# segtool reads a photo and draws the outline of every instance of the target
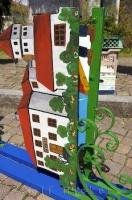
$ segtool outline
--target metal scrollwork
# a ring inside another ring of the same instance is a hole
[[[94,174],[93,170],[93,166],[97,171],[98,173],[102,179],[103,184],[105,184],[109,191],[107,197],[108,200],[117,200],[122,198],[120,197],[129,197],[130,193],[130,191],[126,189],[122,189],[115,185],[110,182],[106,177],[103,169],[105,165],[105,163],[104,148],[102,148],[98,145],[96,143],[97,138],[101,136],[101,135],[105,135],[110,136],[110,140],[108,141],[106,145],[106,149],[109,151],[114,151],[118,148],[119,144],[119,141],[117,136],[116,133],[111,130],[114,124],[115,120],[113,113],[108,109],[103,107],[96,109],[96,119],[100,121],[104,119],[105,116],[108,116],[111,120],[110,124],[106,130],[102,131],[98,129],[96,123],[88,119],[83,119],[78,122],[78,128],[79,132],[83,132],[88,131],[89,126],[93,126],[92,127],[94,131],[93,135],[94,139],[94,143],[92,144],[86,144],[81,146],[78,151],[78,168],[77,170],[80,181],[85,190],[86,193],[88,193],[89,197],[94,200],[96,198],[92,191],[88,188],[86,183],[90,180],[91,183],[92,179],[90,178],[90,174]],[[85,168],[83,171],[80,166],[79,159],[82,151],[85,152],[85,156],[84,154],[83,159],[84,168],[88,166],[88,170],[90,171],[91,170],[92,171],[86,174],[85,173]],[[131,183],[132,185],[132,178],[131,178],[126,175],[121,175],[120,177],[120,181],[123,185],[127,183]],[[89,166],[92,166],[90,170]],[[99,179],[96,176],[97,180]]]

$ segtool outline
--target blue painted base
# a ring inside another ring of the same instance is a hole
[[[3,147],[0,148],[0,173],[2,173],[32,188],[36,189],[36,190],[57,200],[75,200],[75,198],[65,193],[62,187],[60,187],[59,180],[50,176],[49,176],[44,173],[37,171],[35,167],[33,165],[26,151],[26,150],[20,148],[16,146],[9,144],[6,143]],[[97,195],[97,199],[100,200],[106,199],[107,195],[107,190],[103,189],[102,188],[92,184],[88,183],[88,187]],[[120,199],[124,200],[127,198],[122,198]]]

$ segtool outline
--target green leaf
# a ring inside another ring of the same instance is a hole
[[[57,129],[57,133],[61,136],[60,137],[64,138],[67,137],[67,127],[60,125],[59,125]]]
[[[62,113],[63,109],[64,109],[64,105],[63,100],[61,97],[54,97],[54,98],[50,100],[49,105],[52,109],[53,111],[57,112],[57,111],[61,113]]]
[[[56,74],[56,77],[57,81],[56,82],[58,86],[62,86],[62,85],[66,84],[66,76],[63,74],[59,72],[59,73]]]

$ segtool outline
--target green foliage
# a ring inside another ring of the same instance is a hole
[[[57,129],[57,133],[61,136],[60,137],[64,138],[67,137],[67,127],[60,125],[59,125]]]
[[[63,99],[60,97],[54,97],[54,98],[50,100],[49,104],[53,111],[57,112],[57,111],[61,113],[62,113],[64,106]]]
[[[11,8],[11,14],[13,21],[13,23],[19,23],[24,25],[27,24],[28,17],[29,13],[29,11],[28,7],[19,3],[12,3]]]
[[[62,8],[62,10],[59,16],[59,19],[63,21],[67,21],[70,25],[70,29],[71,28],[73,32],[78,34],[78,11],[74,9],[70,8]],[[74,27],[73,25],[74,23]]]
[[[10,12],[11,0],[0,0],[0,30],[2,30],[4,24],[5,16],[9,16],[10,14]]]
[[[62,86],[62,85],[66,84],[66,76],[63,74],[59,72],[59,73],[56,74],[56,76],[57,82],[56,82],[58,86]]]
[[[117,24],[115,23],[116,17],[116,10],[114,6],[113,5],[106,8],[105,24],[104,29],[104,37],[110,37],[117,36],[122,38],[123,42],[123,46],[126,48],[132,48],[132,22],[131,24],[132,13],[130,7],[131,9],[131,4],[130,0],[123,0],[125,1],[121,1],[120,8],[119,19],[119,23]]]

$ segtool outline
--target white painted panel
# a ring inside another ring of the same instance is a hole
[[[13,24],[12,28],[11,39],[20,39],[21,29],[21,24]]]
[[[57,128],[49,127],[47,121],[48,118],[56,119],[57,121],[57,127],[58,125],[62,125],[66,126],[69,121],[67,118],[62,117],[51,114],[48,114],[43,112],[30,109],[29,110],[31,124],[32,134],[33,132],[33,128],[39,128],[41,131],[41,137],[37,137],[33,135],[33,140],[35,152],[38,151],[40,151],[43,152],[43,156],[43,158],[40,158],[36,156],[37,160],[45,161],[44,160],[44,159],[47,155],[53,155],[59,157],[59,155],[55,153],[49,151],[49,153],[45,153],[41,147],[36,147],[35,144],[35,139],[42,141],[43,136],[44,137],[46,137],[48,142],[48,147],[49,145],[49,143],[55,144],[60,146],[63,147],[67,144],[68,140],[67,138],[61,138],[58,134],[57,137],[57,141],[49,140],[48,136],[48,132],[51,132],[57,134]],[[32,114],[36,114],[40,116],[40,123],[33,122],[32,119]],[[37,165],[40,167],[56,173],[57,174],[62,174],[62,172],[54,171],[50,169],[45,166]]]
[[[20,47],[21,43],[20,45],[20,39],[16,39],[18,38],[14,39],[11,39],[11,42],[13,54],[15,59],[21,59],[22,58],[21,45]]]
[[[66,89],[66,88],[65,84],[64,86],[57,86],[56,81],[56,74],[59,72],[64,73],[62,74],[68,75],[66,67],[66,64],[61,61],[60,58],[60,54],[67,49],[66,48],[66,47],[70,39],[70,31],[69,24],[66,22],[61,21],[58,19],[58,15],[60,14],[52,14],[51,17],[51,31],[52,45],[53,61],[54,78],[54,88],[57,89],[57,88],[60,89]],[[55,46],[54,43],[54,25],[57,24],[63,24],[65,23],[66,25],[66,42],[65,46]]]
[[[27,26],[22,26],[22,43],[23,55],[34,55],[34,41],[33,26],[31,25]]]
[[[19,24],[14,24],[12,27],[11,39],[11,43],[14,57],[16,59],[21,59],[22,58],[21,45],[21,40],[20,42],[21,38],[21,34],[20,36],[21,32],[21,25]]]
[[[88,35],[85,37],[79,37],[79,46],[86,47],[84,48],[91,49],[91,47],[90,36]]]
[[[57,110],[56,112],[52,110],[52,109],[49,105],[50,100],[54,98],[56,96],[54,95],[45,94],[37,92],[33,92],[33,93],[30,100],[29,108],[31,109],[40,110],[45,112],[54,114],[66,117],[67,115],[67,114],[63,108],[62,114],[61,112],[60,114]]]

